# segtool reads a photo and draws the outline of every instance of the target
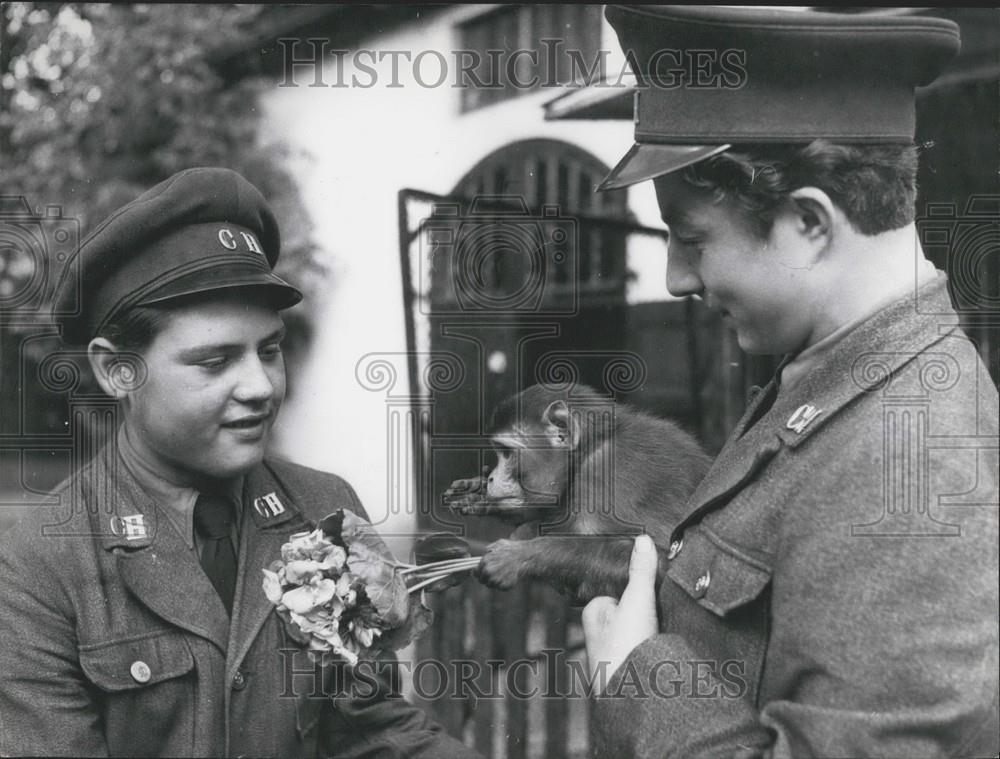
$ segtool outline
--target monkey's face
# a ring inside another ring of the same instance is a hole
[[[497,456],[497,464],[487,479],[487,497],[493,501],[499,501],[512,508],[553,508],[559,505],[560,495],[565,491],[567,484],[569,453],[567,448],[554,448],[543,435],[532,436],[509,434],[494,437],[492,443]]]

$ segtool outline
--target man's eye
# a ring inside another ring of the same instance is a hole
[[[227,357],[222,356],[218,356],[198,361],[197,365],[203,368],[210,369],[217,369],[223,367],[228,361]]]
[[[702,244],[703,240],[697,237],[688,237],[674,236],[677,243],[686,247],[698,247]]]
[[[282,354],[281,345],[276,343],[265,347],[260,351],[259,355],[263,358],[271,359],[276,358]]]

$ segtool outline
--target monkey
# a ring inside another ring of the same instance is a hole
[[[669,544],[672,531],[681,520],[681,510],[708,468],[711,459],[694,437],[674,423],[610,400],[588,386],[576,385],[570,390],[535,384],[499,403],[488,432],[498,463],[480,477],[455,480],[444,494],[444,502],[461,515],[493,515],[517,526],[510,538],[490,543],[478,569],[479,580],[491,588],[508,589],[524,579],[544,580],[581,606],[597,595],[620,596],[626,586],[634,533],[646,531],[660,549]],[[560,535],[536,536],[541,522]],[[661,552],[659,578],[666,569]]]

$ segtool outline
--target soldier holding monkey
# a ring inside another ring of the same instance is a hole
[[[666,286],[675,295],[700,295],[732,325],[744,351],[787,355],[774,380],[755,397],[671,533],[666,578],[655,587],[655,556],[647,539],[636,540],[630,583],[621,599],[597,598],[583,612],[591,667],[603,662],[614,672],[592,715],[592,749],[598,757],[722,757],[996,755],[998,750],[997,527],[997,392],[974,349],[957,325],[943,276],[921,256],[914,226],[916,150],[913,146],[914,87],[930,82],[958,49],[957,27],[931,18],[646,6],[608,8],[607,16],[640,69],[661,47],[746,48],[747,78],[743,90],[640,89],[636,105],[636,144],[603,184],[608,189],[653,179],[664,222],[671,230]],[[702,661],[741,661],[746,688],[736,694],[662,696],[649,680]]]

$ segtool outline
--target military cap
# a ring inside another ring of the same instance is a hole
[[[602,183],[600,190],[616,189],[672,172],[721,152],[736,143],[807,143],[821,138],[840,143],[871,144],[912,143],[915,129],[915,87],[929,84],[960,49],[959,27],[950,21],[936,18],[882,14],[843,14],[775,9],[683,6],[608,6],[605,15],[617,34],[628,63],[638,80],[634,110],[636,143]]]
[[[272,273],[281,248],[277,221],[259,190],[238,173],[224,168],[204,167],[184,170],[163,181],[111,215],[84,240],[75,254],[77,264],[67,266],[54,294],[53,310],[63,327],[63,339],[70,344],[85,344],[110,320],[133,306],[161,303],[182,296],[215,290],[252,286],[266,288],[275,308],[286,308],[302,300],[300,291]]]

